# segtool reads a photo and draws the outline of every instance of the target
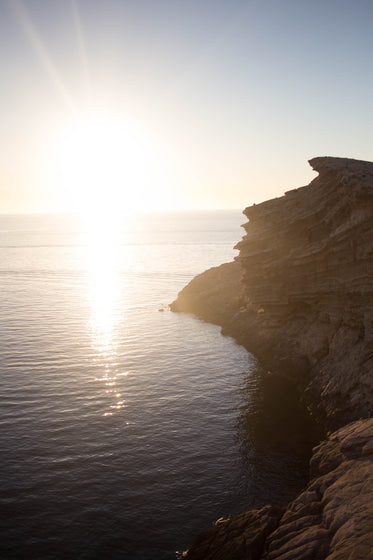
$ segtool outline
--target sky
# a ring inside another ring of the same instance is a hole
[[[0,0],[0,69],[1,89],[0,118],[0,212],[55,212],[78,211],[89,208],[174,209],[242,208],[282,194],[287,190],[307,184],[316,176],[306,161],[312,157],[327,155],[372,160],[373,134],[373,4],[372,0],[165,0]]]

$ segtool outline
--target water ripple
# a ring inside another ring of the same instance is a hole
[[[0,267],[1,298],[0,307],[1,350],[0,381],[0,442],[3,451],[0,484],[3,525],[0,556],[7,559],[66,560],[70,558],[152,560],[173,558],[175,550],[187,547],[194,534],[218,517],[240,511],[252,502],[253,487],[248,478],[248,456],[242,454],[237,436],[237,424],[240,408],[248,397],[242,393],[243,382],[253,369],[253,359],[230,339],[221,337],[219,329],[188,316],[156,311],[171,300],[189,279],[205,268],[233,258],[232,247],[240,236],[241,215],[237,213],[199,215],[191,221],[190,214],[148,219],[127,232],[128,239],[119,241],[112,271],[88,266],[83,255],[87,248],[76,225],[70,227],[66,217],[42,222],[42,217],[3,218]],[[270,465],[262,461],[263,485]]]

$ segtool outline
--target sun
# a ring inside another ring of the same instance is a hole
[[[126,212],[143,208],[151,204],[157,180],[157,163],[155,152],[145,135],[140,133],[134,126],[117,118],[95,114],[75,119],[59,133],[53,147],[51,161],[53,188],[57,189],[60,207],[84,214]]]

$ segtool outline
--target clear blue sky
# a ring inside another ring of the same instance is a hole
[[[239,208],[281,194],[286,190],[308,183],[315,174],[308,168],[307,159],[320,155],[344,156],[371,160],[373,143],[373,2],[369,0],[141,0],[84,0],[53,2],[49,0],[0,0],[0,63],[1,67],[0,142],[0,193],[3,212],[60,210],[73,209],[71,193],[68,198],[60,176],[63,163],[70,171],[69,179],[75,173],[84,183],[84,175],[70,153],[61,152],[60,135],[79,152],[73,123],[83,115],[107,117],[128,129],[122,152],[115,155],[127,169],[120,177],[126,184],[123,189],[137,188],[143,200],[149,200],[149,207],[220,208]],[[119,141],[120,133],[106,130],[105,145]],[[80,186],[76,180],[74,187],[88,197],[89,185]],[[117,164],[106,154],[105,161],[115,169]],[[92,172],[85,177],[88,184],[96,170],[92,163]],[[86,153],[82,159],[86,163],[91,155]],[[137,169],[142,178],[137,186]],[[141,159],[141,145],[146,145]]]

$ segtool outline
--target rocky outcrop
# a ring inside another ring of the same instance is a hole
[[[315,448],[311,463],[311,481],[307,487],[284,511],[268,506],[259,510],[252,510],[228,520],[220,520],[215,527],[199,536],[184,556],[188,560],[242,560],[246,559],[259,560],[368,560],[373,558],[373,419],[355,422],[337,431],[328,439]]]
[[[239,262],[231,262],[212,268],[197,276],[178,294],[178,298],[170,305],[171,311],[189,312],[206,321],[214,324],[223,325],[226,321],[227,317],[233,316],[240,308],[244,301],[244,293],[243,286],[241,282],[241,268]]]
[[[373,368],[373,164],[345,158],[320,157],[310,160],[310,165],[320,174],[309,185],[288,192],[282,197],[249,207],[243,212],[249,220],[245,227],[246,235],[237,246],[239,253],[235,264],[224,265],[224,288],[219,288],[220,267],[206,272],[187,286],[173,305],[173,309],[193,312],[203,319],[220,324],[224,333],[232,336],[257,356],[278,386],[290,384],[313,417],[327,430],[334,433],[315,450],[311,460],[311,483],[286,510],[277,528],[268,535],[259,556],[246,550],[244,558],[262,558],[266,560],[372,558],[373,508],[372,504],[373,472],[372,460],[373,438]],[[212,539],[222,540],[221,531],[225,532],[227,549],[236,523],[232,520],[209,533],[209,558],[221,558],[213,555]],[[186,558],[199,558],[192,547]],[[241,535],[249,533],[250,515]],[[237,280],[237,264],[241,270],[241,288]],[[229,283],[229,269],[235,270],[234,279]],[[226,553],[225,558],[242,558]]]
[[[208,531],[202,533],[197,537],[190,550],[185,552],[182,557],[188,560],[245,560],[249,558],[252,560],[259,560],[262,556],[267,537],[278,527],[280,518],[284,512],[280,507],[266,506],[265,507],[251,510],[242,514],[238,515],[231,519],[222,519],[217,520],[214,527]]]

